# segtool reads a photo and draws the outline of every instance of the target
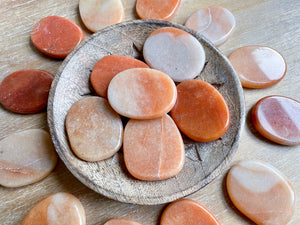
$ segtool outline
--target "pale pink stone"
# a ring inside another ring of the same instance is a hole
[[[233,30],[235,26],[235,18],[231,12],[225,8],[218,6],[212,6],[207,8],[201,9],[193,13],[186,21],[185,26],[194,30],[198,32],[204,36],[217,46],[220,45],[226,41]]]
[[[231,168],[227,177],[227,189],[230,198],[236,207],[243,213],[257,224],[268,225],[283,225],[289,222],[293,215],[295,207],[295,192],[290,182],[274,167],[265,163],[258,161],[242,161]]]
[[[141,225],[141,224],[135,221],[129,219],[123,218],[115,218],[117,219],[112,219],[106,222],[104,225]]]
[[[49,133],[41,129],[33,129],[13,134],[0,141],[0,185],[8,187],[18,187],[34,183],[43,179],[53,170],[57,162],[57,156]]]

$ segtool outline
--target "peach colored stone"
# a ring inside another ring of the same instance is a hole
[[[188,137],[196,141],[203,142],[207,142],[215,140],[222,136],[228,129],[230,122],[230,114],[229,109],[225,100],[218,90],[208,83],[200,80],[189,80],[183,82],[177,86],[178,95],[176,104],[171,111],[171,115],[180,130]]]
[[[123,116],[135,119],[151,119],[160,117],[171,110],[175,103],[177,95],[175,83],[165,74],[157,70],[145,68],[136,68],[132,69],[126,70],[116,75],[110,82],[108,90],[108,99],[113,109]]]
[[[52,225],[86,225],[86,218],[84,209],[80,201],[74,196],[68,193],[61,192],[49,196],[45,198],[36,204],[28,213],[22,221],[21,225],[39,225],[43,224]]]
[[[107,26],[121,22],[124,20],[124,10],[123,5],[121,0],[80,0],[79,3],[79,9],[80,15],[82,20],[85,25],[90,31],[95,32]]]
[[[97,161],[106,159],[114,155],[120,148],[122,144],[123,131],[123,127],[121,119],[117,113],[113,110],[104,98],[94,96],[84,98],[74,103],[68,111],[66,119],[66,128],[71,147],[74,153],[81,159],[88,161]]]
[[[95,65],[92,71],[90,78],[91,83],[96,93],[102,97],[107,98],[107,90],[110,82],[113,77],[119,73],[125,70],[133,68],[149,68],[149,66],[143,62],[134,58],[118,55],[109,55],[100,59]]]
[[[136,11],[138,15],[141,19],[151,19],[164,20],[168,21],[172,19],[177,11],[179,6],[181,2],[181,0],[162,0],[164,1],[158,0],[137,0],[136,7]]]
[[[129,120],[125,128],[123,148],[125,164],[130,174],[136,178],[142,180],[160,180],[169,178],[175,176],[182,168],[184,163],[185,153],[183,141],[179,131],[171,117],[166,114],[162,117],[150,120]]]
[[[199,75],[203,68],[205,61],[205,52],[201,44],[195,37],[188,33],[180,29],[172,27],[163,27],[165,28],[160,28],[151,33],[144,43],[143,53],[145,61],[150,67],[161,71],[167,74],[175,81],[180,82],[185,80],[192,79]]]
[[[268,96],[263,98],[256,103],[252,110],[252,122],[257,131],[262,135],[268,139],[279,144],[286,145],[300,145],[300,102],[283,96],[277,96]]]
[[[214,215],[205,207],[196,201],[189,199],[182,199],[171,203],[167,207],[163,212],[162,216],[161,217],[160,225],[220,225],[220,224]]]
[[[50,73],[46,71],[42,70],[34,69],[30,69],[24,70],[17,71],[9,75],[4,79],[0,85],[0,103],[7,109],[16,113],[25,114],[29,114],[41,112],[47,106],[48,98],[49,93],[54,76]]]
[[[46,177],[54,168],[57,162],[57,156],[49,133],[41,129],[32,129],[12,134],[0,141],[0,185],[8,187],[18,187],[34,183],[39,181]]]
[[[52,57],[59,58],[65,58],[78,44],[84,40],[84,34],[81,28],[77,25],[71,21],[65,18],[57,16],[49,16],[42,19],[36,24],[34,26],[31,33],[31,39],[36,48],[43,53]]]
[[[204,36],[208,39],[215,45],[220,45],[225,42],[233,31],[236,23],[235,18],[231,12],[225,8],[218,6],[210,6],[210,7],[198,10],[191,15],[186,21],[185,26],[194,30],[198,32]]]
[[[228,174],[226,182],[229,196],[235,206],[244,214],[259,225],[284,225],[288,223],[294,213],[295,203],[295,192],[290,182],[275,168],[265,163],[258,161],[242,161],[231,168]]]
[[[287,66],[285,61],[281,54],[273,49],[263,46],[258,46],[254,45],[252,46],[245,46],[237,49],[231,53],[228,57],[239,77],[243,87],[250,88],[263,88],[271,86],[277,83],[282,80],[286,73]]]
[[[117,219],[112,219],[106,222],[104,225],[141,225],[141,224],[135,221],[129,219],[121,218],[115,218]]]

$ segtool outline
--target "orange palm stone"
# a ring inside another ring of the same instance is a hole
[[[171,110],[176,101],[177,94],[175,85],[172,79],[167,75],[157,70],[145,68],[133,68],[121,72],[114,77],[111,81],[108,88],[108,99],[110,104],[115,111],[124,116],[135,119],[151,119],[160,117]]]
[[[283,96],[267,96],[258,101],[255,105],[252,110],[252,122],[257,131],[263,136],[268,139],[279,144],[286,145],[300,145],[300,102]]]
[[[65,58],[78,44],[84,40],[84,34],[81,28],[77,25],[71,21],[65,18],[57,16],[49,16],[40,20],[33,28],[31,34],[31,40],[38,50],[45,54],[55,58]]]
[[[181,2],[181,0],[162,0],[164,1],[158,0],[137,0],[136,7],[136,11],[138,15],[141,19],[152,19],[163,20],[168,21],[172,19],[177,11],[179,6]]]
[[[110,82],[114,76],[123,71],[127,69],[136,68],[149,68],[149,66],[143,62],[134,58],[118,55],[109,55],[100,59],[95,65],[92,71],[90,78],[91,83],[93,87],[97,94],[98,94],[102,97],[107,98],[107,90]]]
[[[150,120],[130,120],[125,127],[123,149],[126,167],[131,175],[140,180],[160,180],[169,178],[176,175],[182,168],[184,163],[185,153],[183,141],[179,131],[171,117],[166,114],[162,117]]]
[[[171,115],[180,130],[188,137],[196,141],[203,142],[207,142],[215,140],[221,137],[228,129],[230,122],[230,114],[229,109],[225,100],[218,90],[208,83],[200,80],[189,80],[181,83],[177,86],[178,97],[175,105],[171,111]]]
[[[283,57],[276,51],[268,47],[262,46],[245,46],[237,49],[231,53],[228,57],[237,73],[239,77],[243,87],[250,88],[265,88],[273,85],[277,83],[282,80],[286,73],[286,63]]]
[[[163,212],[162,216],[161,217],[160,225],[220,225],[220,224],[214,215],[205,207],[196,201],[189,199],[182,199],[171,203],[167,207]]]

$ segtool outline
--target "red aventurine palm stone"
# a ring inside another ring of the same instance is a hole
[[[57,58],[65,58],[80,42],[84,40],[84,34],[81,28],[77,25],[71,21],[65,18],[57,16],[49,16],[42,19],[36,24],[34,26],[31,33],[31,39],[36,48],[43,53],[52,57]]]
[[[255,46],[245,46],[237,49],[231,53],[228,57],[237,73],[239,77],[243,87],[250,88],[265,88],[273,85],[279,82],[285,76],[286,72],[286,63],[283,57],[276,51],[268,47],[253,45]]]
[[[207,142],[215,140],[221,137],[228,129],[230,122],[230,114],[229,109],[225,100],[218,90],[208,83],[200,80],[189,80],[181,83],[177,86],[178,97],[175,105],[171,111],[171,115],[180,130],[188,137],[196,141],[203,142]]]
[[[126,167],[131,175],[140,180],[160,180],[169,178],[176,175],[182,168],[184,163],[185,153],[183,141],[179,131],[171,117],[166,114],[162,117],[150,120],[130,120],[125,127],[123,149]]]
[[[279,96],[267,96],[258,101],[252,110],[252,122],[257,131],[263,136],[268,139],[279,144],[286,145],[300,145],[300,102],[287,97]]]
[[[116,75],[111,81],[108,88],[108,99],[110,104],[115,111],[124,116],[134,119],[151,119],[160,117],[169,112],[174,105],[177,97],[176,87],[172,79],[164,73],[157,70],[145,68],[135,68],[123,71]]]
[[[136,7],[136,11],[138,15],[141,19],[153,19],[164,20],[168,21],[172,19],[177,11],[178,8],[181,2],[181,0],[163,0],[165,1],[157,0],[137,0]]]
[[[112,219],[106,222],[104,225],[141,225],[141,224],[135,221],[129,219],[121,218],[115,218],[117,219]]]
[[[128,69],[135,68],[149,68],[149,66],[143,62],[134,58],[118,55],[109,55],[100,59],[95,65],[92,71],[90,78],[91,83],[96,93],[100,95],[102,97],[107,98],[107,90],[110,82],[114,76],[123,71]]]
[[[48,97],[51,86],[54,76],[50,73],[46,71],[34,69],[24,70],[17,71],[11,74],[5,78],[2,82],[0,86],[0,101],[3,106],[7,109],[14,112],[24,114],[37,113],[43,110],[47,105]]]
[[[189,199],[182,199],[171,203],[167,207],[164,211],[161,218],[160,225],[218,225],[220,224],[214,215],[205,207],[196,201]]]

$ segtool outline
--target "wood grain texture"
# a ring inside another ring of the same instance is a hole
[[[48,109],[48,121],[52,137],[57,150],[61,158],[74,175],[82,182],[95,191],[110,198],[128,203],[143,204],[160,204],[173,201],[195,192],[210,182],[221,173],[230,160],[237,149],[245,117],[243,92],[237,75],[225,56],[220,53],[216,48],[194,32],[185,27],[162,21],[148,20],[134,20],[111,26],[99,31],[73,51],[61,65],[54,80],[49,96]],[[94,93],[91,89],[89,80],[91,72],[95,64],[103,57],[107,55],[124,55],[142,60],[142,49],[146,39],[155,29],[171,26],[187,31],[200,41],[204,48],[206,55],[206,63],[204,69],[196,78],[203,80],[216,86],[227,102],[230,110],[231,120],[229,129],[220,139],[207,143],[199,143],[186,139],[185,143],[186,157],[183,169],[177,176],[165,180],[148,182],[138,180],[129,175],[124,163],[122,150],[111,158],[94,163],[79,160],[71,151],[65,129],[65,120],[67,112],[76,101]]]
[[[261,98],[268,95],[277,94],[284,95],[300,101],[300,63],[300,6],[300,2],[296,0],[253,0],[245,1],[223,0],[200,1],[194,0],[183,0],[172,22],[183,24],[188,16],[197,9],[213,5],[220,5],[227,8],[236,16],[237,26],[227,42],[218,47],[226,56],[235,49],[245,45],[255,44],[266,45],[279,51],[286,59],[288,68],[285,78],[279,83],[272,87],[259,90],[244,90],[244,94],[247,115],[254,104]],[[162,204],[155,206],[145,206],[123,203],[109,199],[89,189],[71,174],[60,160],[58,165],[51,175],[42,181],[22,188],[12,189],[0,187],[0,225],[7,225],[20,224],[26,213],[40,200],[47,195],[61,191],[70,192],[80,199],[87,213],[87,224],[103,224],[109,219],[117,217],[125,217],[133,219],[145,225],[154,225],[159,224],[160,214],[167,204]],[[0,44],[0,82],[5,77],[16,70],[33,68],[38,69],[43,69],[55,74],[62,62],[45,56],[37,51],[30,42],[30,31],[35,23],[43,17],[50,15],[59,15],[69,19],[83,27],[87,38],[90,34],[80,20],[78,10],[78,1],[67,0],[63,1],[45,0],[0,0],[0,27],[1,31]],[[277,145],[266,140],[257,133],[252,126],[247,116],[246,124],[243,130],[239,147],[231,162],[220,176],[208,185],[188,197],[198,201],[214,213],[221,224],[228,224],[247,225],[254,224],[238,212],[228,198],[224,183],[226,172],[232,165],[241,160],[250,159],[258,159],[269,163],[279,169],[292,183],[296,192],[296,207],[294,216],[288,225],[300,225],[300,166],[299,162],[300,154],[300,146],[290,147]],[[0,135],[1,139],[14,132],[32,128],[47,128],[46,112],[34,115],[19,115],[8,112],[0,105]],[[135,0],[124,0],[125,12],[125,20],[137,19],[134,9]]]

